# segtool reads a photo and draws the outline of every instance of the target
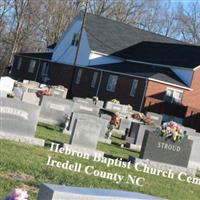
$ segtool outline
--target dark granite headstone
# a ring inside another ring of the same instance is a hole
[[[174,142],[171,140],[164,137],[160,136],[158,131],[153,132],[147,131],[146,130],[144,138],[140,155],[140,158],[144,159],[148,159],[154,161],[175,165],[183,167],[187,167],[188,165],[189,160],[191,152],[193,142],[190,140],[186,138],[183,139],[179,142]]]
[[[138,121],[134,120],[136,121],[132,121],[131,124],[130,129],[127,136],[132,138],[136,138],[140,125],[143,124],[142,122]]]

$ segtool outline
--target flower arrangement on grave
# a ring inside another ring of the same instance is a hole
[[[146,116],[143,118],[143,122],[148,125],[153,125],[154,123],[153,118],[152,120],[151,116]]]
[[[36,92],[37,97],[46,96],[52,96],[52,93],[50,89],[48,88],[49,89],[39,90]]]
[[[116,99],[112,99],[111,102],[116,104],[120,104],[120,101]]]
[[[133,107],[129,104],[128,105],[128,112],[129,112],[133,111]]]
[[[27,191],[24,190],[19,188],[15,188],[12,192],[11,195],[8,196],[4,199],[7,200],[28,200],[29,195],[28,195]]]
[[[179,142],[181,140],[185,137],[184,130],[182,127],[175,122],[174,121],[170,121],[170,122],[163,123],[162,127],[161,128],[161,136],[168,138],[175,142]]]
[[[154,123],[153,118],[152,120],[151,116],[146,116],[142,113],[135,113],[131,116],[134,120],[135,119],[139,121],[143,122],[148,125],[153,125]]]

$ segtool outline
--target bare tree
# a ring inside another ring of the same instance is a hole
[[[185,6],[181,3],[179,3],[177,15],[178,23],[178,30],[182,37],[180,38],[188,42],[195,44],[200,44],[200,2],[198,1],[194,1],[196,2],[191,2],[187,7]]]

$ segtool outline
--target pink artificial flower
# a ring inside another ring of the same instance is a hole
[[[6,197],[6,200],[28,200],[28,196],[27,191],[23,190],[19,188],[17,188],[13,190],[11,196],[10,195],[7,199]]]

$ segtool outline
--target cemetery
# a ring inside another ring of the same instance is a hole
[[[47,200],[55,200],[67,198],[80,199],[149,199],[195,199],[199,199],[200,171],[200,163],[199,150],[200,134],[195,130],[172,121],[163,121],[163,115],[151,112],[142,113],[135,110],[128,105],[122,105],[114,100],[105,102],[88,98],[75,97],[71,99],[66,98],[67,89],[60,86],[49,87],[32,81],[21,83],[6,79],[6,82],[12,83],[12,88],[5,83],[2,92],[0,99],[0,117],[1,121],[0,132],[1,157],[0,164],[0,186],[0,198],[5,197],[13,188],[20,187],[27,189],[30,199]],[[161,190],[162,184],[172,191]],[[185,186],[187,190],[179,192]]]

